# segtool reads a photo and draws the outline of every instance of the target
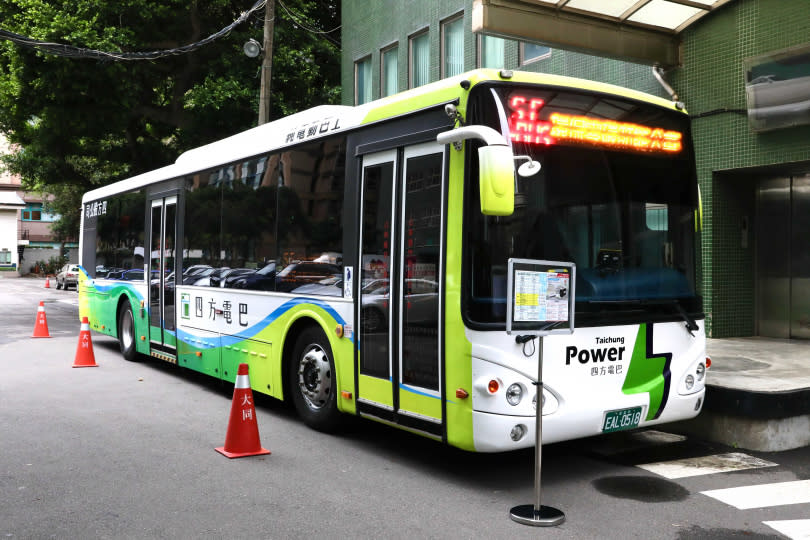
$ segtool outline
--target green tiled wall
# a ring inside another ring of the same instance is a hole
[[[704,300],[712,337],[746,336],[755,334],[754,266],[755,262],[754,221],[756,176],[767,176],[769,167],[776,169],[784,164],[810,161],[810,125],[757,134],[750,130],[746,116],[743,59],[793,46],[810,43],[810,0],[735,0],[689,27],[683,33],[683,66],[671,73],[671,83],[692,114],[698,173],[704,205],[703,261]],[[746,217],[749,221],[748,247],[742,247],[742,221]]]
[[[440,46],[441,22],[463,12],[465,31],[465,71],[476,68],[478,39],[471,31],[472,0],[343,0],[342,7],[342,104],[354,105],[354,62],[372,56],[372,97],[380,98],[380,50],[398,42],[399,91],[408,89],[408,37],[428,28],[431,44],[430,72],[432,81],[440,79]],[[550,57],[519,66],[519,41],[508,40],[505,49],[504,68],[574,76],[624,86],[664,97],[667,95],[653,77],[649,66],[595,57],[583,54],[558,50],[553,50]]]
[[[755,331],[754,310],[754,192],[756,180],[752,167],[761,175],[767,166],[806,161],[810,172],[810,126],[754,134],[749,128],[746,113],[742,59],[810,42],[810,0],[734,0],[687,28],[682,35],[682,66],[665,74],[692,116],[698,174],[704,209],[702,244],[702,286],[709,336],[720,337],[753,335]],[[408,36],[428,28],[431,46],[431,81],[440,77],[440,43],[441,21],[463,12],[465,29],[471,28],[471,0],[343,0],[343,56],[342,79],[344,104],[354,103],[354,61],[372,55],[372,97],[380,97],[380,50],[398,41],[399,90],[407,89]],[[506,46],[505,68],[575,76],[628,87],[667,98],[648,66],[554,49],[550,57],[520,66],[518,41],[509,41]],[[465,37],[465,71],[476,67],[477,37],[468,30]],[[742,222],[748,220],[747,246],[742,237]]]

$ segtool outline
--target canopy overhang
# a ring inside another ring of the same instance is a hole
[[[473,0],[472,32],[540,43],[553,47],[579,51],[594,55],[612,57],[635,62],[670,67],[681,65],[680,32],[688,26],[732,0]]]

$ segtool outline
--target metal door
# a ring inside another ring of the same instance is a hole
[[[793,176],[791,194],[791,272],[790,337],[810,339],[810,175]]]
[[[169,196],[151,200],[150,229],[150,250],[147,280],[149,293],[150,335],[150,343],[154,349],[170,354],[176,354],[175,274],[176,264],[177,196]]]
[[[364,156],[361,195],[361,234],[359,311],[358,370],[358,401],[361,413],[379,417],[436,435],[442,434],[442,380],[441,283],[443,254],[444,147],[434,142]]]
[[[761,179],[757,188],[757,223],[756,227],[757,245],[757,319],[758,335],[779,338],[801,338],[810,339],[810,175]]]

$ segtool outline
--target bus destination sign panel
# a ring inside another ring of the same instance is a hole
[[[666,154],[676,154],[681,152],[683,133],[661,127],[573,114],[566,114],[545,110],[546,102],[543,98],[513,93],[508,100],[510,112],[508,123],[510,138],[513,142],[543,145],[554,145],[558,144],[591,146],[614,150]]]

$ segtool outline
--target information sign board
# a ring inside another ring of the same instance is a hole
[[[512,258],[508,260],[507,299],[507,333],[518,331],[532,332],[541,335],[574,332],[574,309],[575,265],[571,262],[563,262]]]

